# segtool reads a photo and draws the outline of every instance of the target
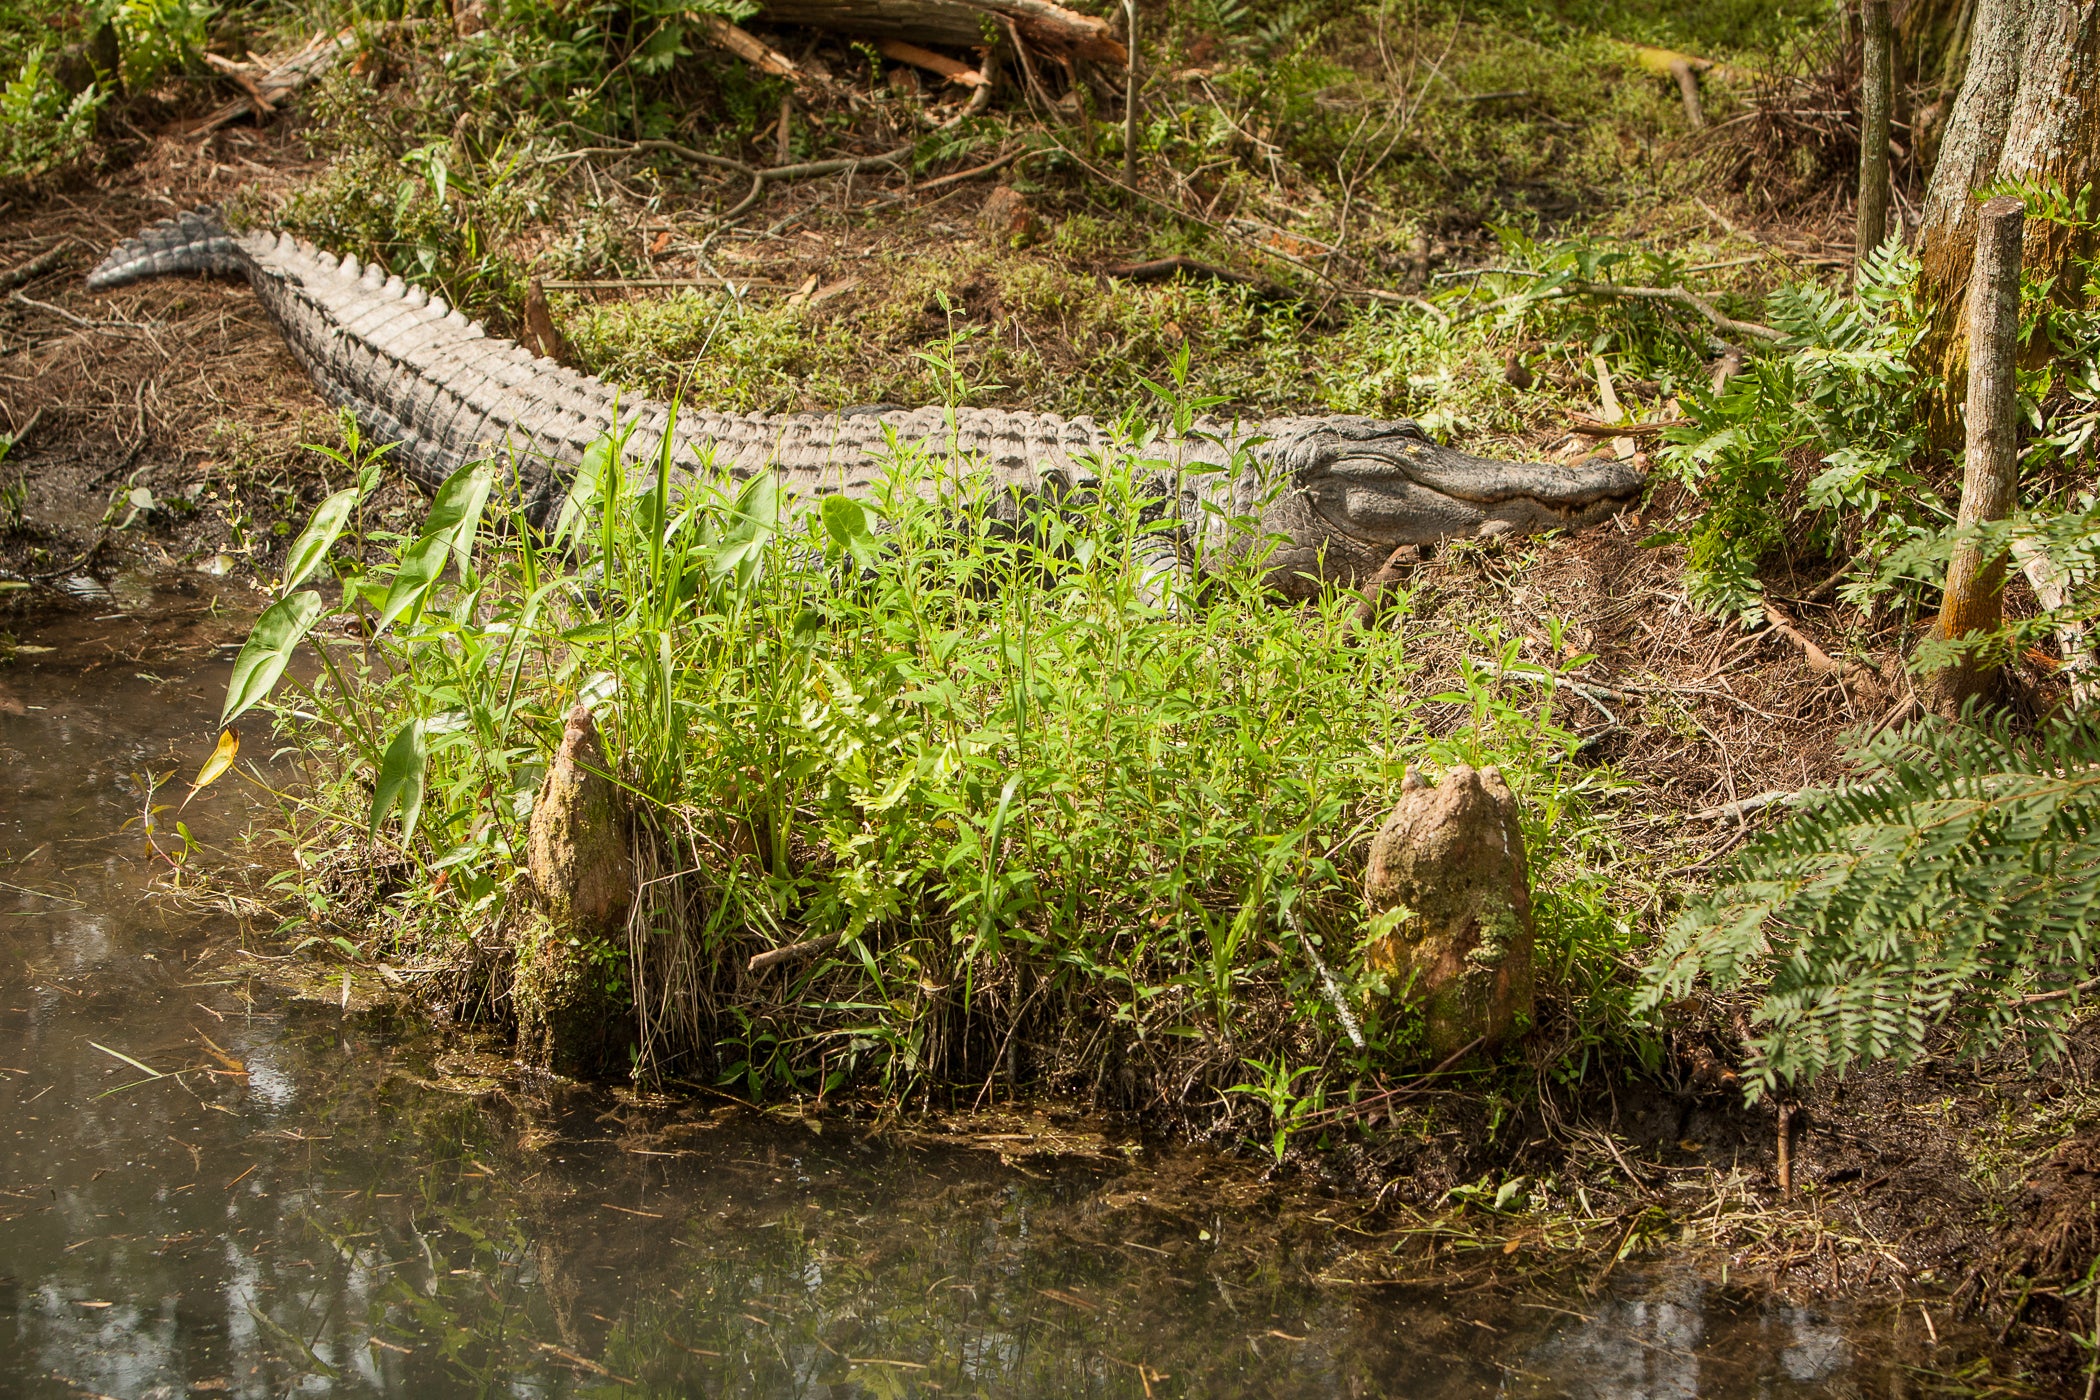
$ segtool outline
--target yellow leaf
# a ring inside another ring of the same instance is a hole
[[[192,785],[190,798],[224,774],[231,766],[239,750],[240,736],[236,729],[229,727],[224,729],[213,752],[200,769]],[[185,807],[189,798],[185,797]]]

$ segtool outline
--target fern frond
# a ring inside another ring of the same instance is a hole
[[[1922,1052],[1932,1027],[1949,1026],[1973,1047],[2022,1040],[2032,1055],[2059,1053],[2062,1027],[2094,969],[2100,914],[2100,725],[2065,719],[2033,736],[2017,736],[2003,723],[1955,726],[1932,721],[1880,739],[1863,751],[1860,779],[1809,799],[1737,858],[1715,889],[1678,916],[1644,974],[1643,1003],[1650,1006],[1687,993],[1703,977],[1719,988],[1764,979],[1748,1079],[1754,1094],[1868,1061],[1908,1062]]]

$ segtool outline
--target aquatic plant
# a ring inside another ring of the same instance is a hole
[[[978,480],[900,450],[879,499],[797,512],[766,475],[741,484],[713,472],[629,471],[609,441],[596,448],[557,517],[538,530],[503,493],[495,464],[472,465],[447,482],[413,535],[360,526],[356,486],[322,504],[234,673],[226,720],[259,702],[306,639],[321,659],[275,714],[315,764],[301,840],[309,853],[367,841],[394,870],[375,951],[437,950],[505,928],[533,796],[571,705],[593,706],[632,812],[642,886],[625,942],[593,954],[635,1019],[636,1072],[734,1083],[753,1097],[871,1087],[895,1099],[936,1086],[1055,1088],[1110,1103],[1218,1104],[1248,1058],[1318,1068],[1300,1097],[1409,1061],[1412,1029],[1367,982],[1360,962],[1362,849],[1411,762],[1499,763],[1532,807],[1542,872],[1592,779],[1564,769],[1575,743],[1543,706],[1557,676],[1486,633],[1454,689],[1426,695],[1404,599],[1386,626],[1359,628],[1355,595],[1330,589],[1302,608],[1278,606],[1263,577],[1264,546],[1209,560],[1168,599],[1145,596],[1142,444],[1108,468],[1098,488],[1008,527]],[[1546,887],[1542,939],[1578,942],[1610,921],[1581,899],[1560,910]],[[343,564],[340,602],[311,587],[340,538],[360,532],[377,565]],[[1360,1024],[1361,1044],[1341,1031],[1344,1006]]]

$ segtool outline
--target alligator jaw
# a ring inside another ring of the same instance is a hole
[[[1574,528],[1604,520],[1638,501],[1646,479],[1639,467],[1606,458],[1561,466],[1492,460],[1436,445],[1413,422],[1338,418],[1300,421],[1303,429],[1277,442],[1277,457],[1289,467],[1289,486],[1263,512],[1266,530],[1289,539],[1270,558],[1271,573],[1286,593],[1305,593],[1320,579],[1348,583],[1371,575],[1399,545],[1433,545],[1442,540]]]

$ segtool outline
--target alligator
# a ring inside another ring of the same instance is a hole
[[[918,447],[963,471],[984,471],[1016,502],[1089,486],[1106,458],[1129,445],[1092,418],[975,408],[874,406],[831,413],[720,413],[630,396],[500,337],[378,263],[331,255],[284,232],[232,230],[209,208],[159,222],[113,250],[87,279],[97,291],[168,273],[244,275],[327,400],[353,411],[368,441],[399,443],[394,458],[426,490],[472,460],[508,459],[531,518],[542,519],[594,443],[622,428],[627,460],[712,466],[739,479],[774,470],[790,499],[872,494],[898,449]],[[1374,574],[1401,546],[1578,527],[1605,519],[1639,499],[1644,474],[1633,464],[1600,457],[1560,466],[1490,460],[1437,444],[1414,422],[1339,415],[1240,423],[1204,418],[1185,433],[1155,437],[1137,452],[1168,511],[1178,514],[1177,551],[1266,539],[1268,577],[1284,593],[1303,594],[1323,579],[1350,584]]]

